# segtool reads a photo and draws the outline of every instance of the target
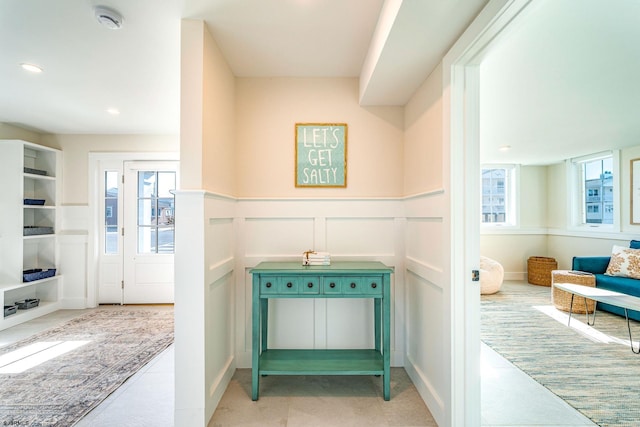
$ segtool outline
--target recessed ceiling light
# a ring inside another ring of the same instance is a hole
[[[44,70],[42,68],[36,65],[28,63],[21,63],[20,65],[23,69],[33,73],[40,73]]]
[[[119,115],[120,113],[120,111],[116,108],[109,108],[106,110],[109,114],[114,115]]]
[[[498,150],[502,152],[505,152],[510,150],[511,148],[511,146],[509,145],[505,145],[498,148]]]

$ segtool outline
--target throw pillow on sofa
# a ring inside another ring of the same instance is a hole
[[[611,258],[606,271],[604,275],[626,277],[637,279],[640,279],[640,249],[627,248],[620,246],[613,246]]]

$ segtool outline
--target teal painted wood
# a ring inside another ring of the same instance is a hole
[[[383,375],[384,371],[382,354],[374,350],[287,350],[274,349],[263,352],[260,358],[260,374],[295,375]]]
[[[252,276],[252,399],[257,401],[259,394],[259,376],[264,375],[382,375],[384,400],[390,400],[390,274],[394,271],[381,262],[334,262],[329,266],[303,266],[299,263],[291,262],[263,262],[251,270]],[[374,298],[374,349],[354,350],[296,350],[268,349],[268,301],[273,298]]]
[[[256,373],[259,372],[259,360],[261,336],[260,319],[260,308],[261,310],[259,287],[259,276],[253,275],[252,286],[253,290],[252,295],[252,372]],[[258,400],[259,380],[259,375],[252,375],[252,400]],[[263,338],[266,343],[266,331]]]

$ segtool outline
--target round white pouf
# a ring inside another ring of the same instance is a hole
[[[503,266],[498,262],[485,256],[480,256],[480,276],[481,294],[493,294],[499,292],[504,276],[504,271]]]

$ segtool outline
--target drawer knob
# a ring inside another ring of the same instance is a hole
[[[288,282],[287,285],[288,288],[292,288],[292,283],[290,282]]]
[[[335,288],[336,286],[336,284],[332,282],[331,284],[330,282],[330,288]]]
[[[352,288],[356,288],[356,283],[351,283],[350,286]]]
[[[376,287],[377,289],[377,284],[376,283],[372,283],[371,286],[371,287],[375,289]]]
[[[308,288],[313,288],[313,283],[311,282],[308,283]]]
[[[271,282],[267,282],[266,285],[267,288],[271,288],[272,287],[272,283]]]

